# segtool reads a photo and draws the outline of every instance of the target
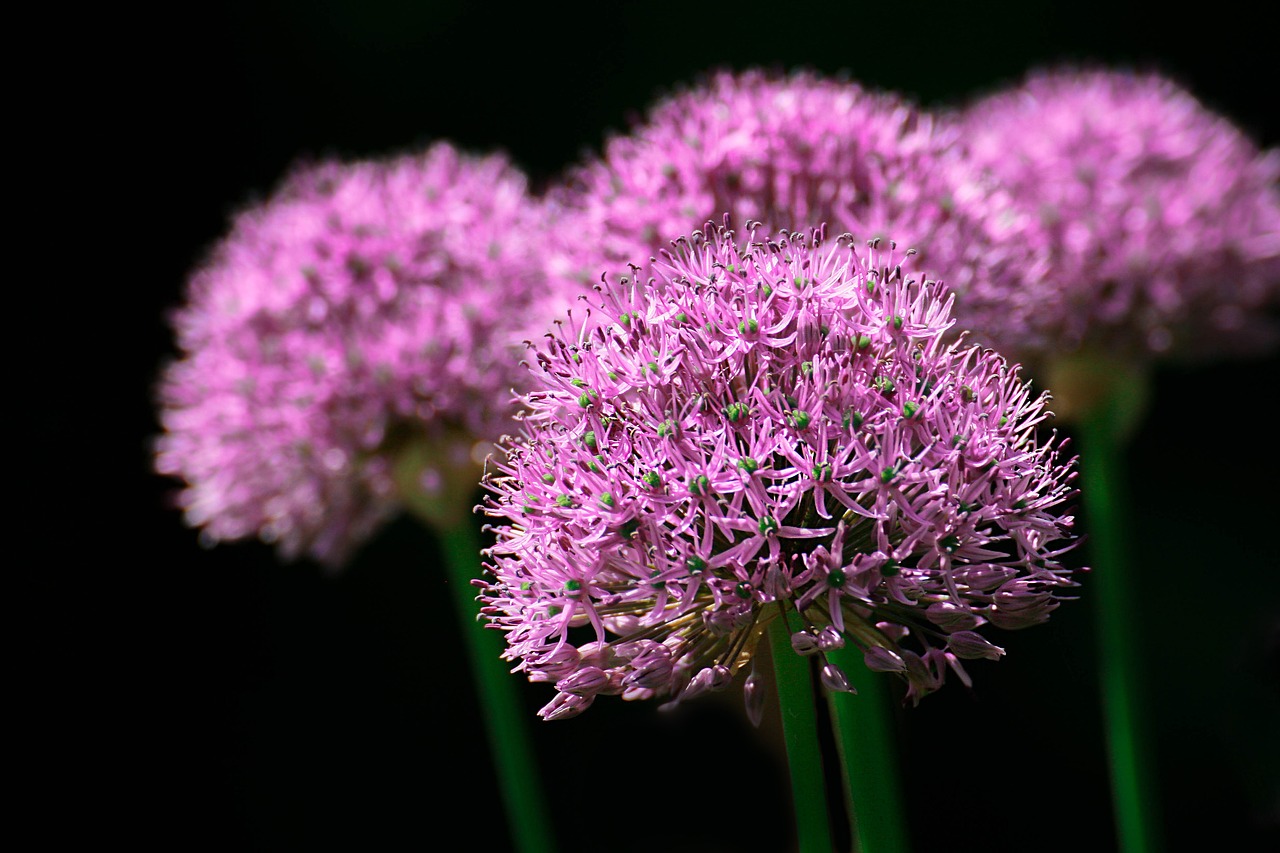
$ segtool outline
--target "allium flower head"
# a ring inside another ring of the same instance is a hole
[[[1006,266],[992,282],[962,296],[956,312],[960,322],[1008,353],[1030,360],[1086,350],[1139,362],[1160,358],[1254,353],[1275,340],[1275,317],[1266,314],[1280,305],[1280,151],[1263,152],[1236,126],[1205,108],[1190,93],[1158,74],[1064,68],[1032,74],[1022,85],[990,95],[958,114],[970,166],[1012,201],[1000,214],[985,213],[992,244],[1025,246],[1036,262]]]
[[[945,250],[947,258],[964,256],[966,245],[950,212],[949,184],[954,174],[943,166],[956,157],[954,129],[938,130],[929,114],[895,94],[870,90],[854,82],[804,71],[782,75],[754,69],[740,72],[720,71],[661,99],[628,132],[609,139],[602,155],[580,164],[550,196],[568,222],[561,232],[568,237],[556,274],[595,283],[602,259],[612,271],[625,271],[627,262],[649,258],[674,234],[685,234],[728,213],[735,223],[755,219],[770,229],[802,229],[824,224],[830,234],[850,231],[868,237],[891,235],[919,249],[926,260]]]
[[[491,626],[506,632],[508,658],[533,681],[552,682],[558,693],[540,713],[550,720],[581,712],[599,695],[686,697],[728,685],[772,620],[785,619],[798,654],[821,654],[850,642],[863,650],[868,667],[902,674],[913,701],[940,686],[949,667],[967,682],[959,658],[997,658],[1004,652],[978,632],[987,623],[1009,630],[1045,621],[1072,580],[1058,557],[1071,545],[1072,518],[1061,513],[1074,473],[1052,441],[1037,443],[1036,428],[1047,416],[1044,403],[996,352],[946,341],[951,303],[942,285],[912,276],[892,248],[857,248],[849,235],[823,242],[819,231],[739,244],[726,227],[673,242],[673,250],[632,277],[605,283],[595,323],[568,322],[536,352],[537,389],[526,396],[523,436],[500,441],[505,458],[488,477],[487,513],[498,520],[480,597]],[[823,681],[832,689],[847,689],[846,675],[824,662]],[[748,678],[749,706],[761,695]]]
[[[396,465],[421,481],[426,497],[448,491],[454,477],[477,484],[480,463],[471,459],[474,444],[502,433],[514,409],[503,405],[526,372],[512,369],[527,337],[550,326],[540,273],[529,261],[538,219],[523,177],[502,155],[471,156],[441,141],[423,152],[377,161],[321,163],[298,168],[266,202],[244,210],[188,283],[187,299],[172,318],[181,355],[163,371],[159,390],[163,435],[158,439],[157,469],[186,480],[180,499],[188,520],[209,542],[260,535],[289,558],[304,552],[335,565],[399,506]]]

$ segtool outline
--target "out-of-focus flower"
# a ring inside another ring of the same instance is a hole
[[[1006,203],[993,210],[991,197],[978,184],[957,195],[984,204],[985,243],[1026,248],[1027,261],[1006,266],[959,297],[956,319],[980,338],[1029,365],[1083,353],[1139,365],[1157,360],[1253,354],[1275,343],[1280,284],[1280,151],[1263,151],[1226,118],[1213,113],[1175,83],[1159,74],[1093,69],[1062,68],[1035,72],[1018,86],[988,95],[956,113],[970,169]]]
[[[185,301],[172,318],[181,355],[163,370],[158,394],[163,433],[157,440],[156,468],[186,482],[179,499],[187,520],[210,542],[259,535],[289,559],[305,552],[330,566],[338,564],[408,499],[428,516],[465,516],[487,447],[476,446],[501,434],[515,409],[507,404],[526,372],[513,367],[527,339],[544,331],[562,307],[551,308],[539,266],[531,261],[541,219],[521,173],[500,154],[473,157],[441,141],[420,152],[381,160],[299,166],[266,202],[244,209],[189,282]]]
[[[818,231],[738,244],[732,230],[710,228],[677,241],[660,262],[604,285],[595,323],[572,317],[531,359],[538,389],[527,394],[523,436],[500,442],[505,458],[485,480],[491,492],[484,511],[499,520],[480,595],[490,626],[505,632],[508,658],[532,680],[553,683],[558,693],[540,713],[547,720],[573,716],[601,695],[686,697],[730,684],[772,619],[785,619],[797,654],[821,654],[850,642],[862,650],[871,669],[901,673],[913,701],[940,686],[949,667],[967,682],[960,658],[997,658],[1004,652],[980,634],[983,625],[1012,630],[1045,621],[1072,580],[1059,558],[1072,544],[1072,518],[1062,513],[1075,474],[1053,439],[1040,443],[1035,431],[1048,414],[1012,365],[993,351],[946,340],[951,302],[943,285],[911,277],[891,246],[858,249],[849,235],[823,242]],[[821,671],[828,689],[848,689],[845,674],[824,659]]]
[[[902,245],[919,249],[923,262],[945,264],[953,286],[964,286],[978,257],[969,235],[974,223],[956,219],[951,191],[959,165],[955,128],[938,129],[930,114],[896,94],[870,90],[854,82],[806,71],[783,74],[756,70],[716,72],[659,100],[628,132],[608,139],[602,155],[578,164],[548,196],[564,221],[552,270],[558,276],[595,284],[602,269],[622,273],[629,262],[642,262],[662,249],[671,235],[685,234],[727,214],[736,222],[758,220],[770,229],[806,229],[825,224],[828,234],[850,231],[865,239],[893,235]],[[963,205],[966,215],[977,213],[984,195]]]

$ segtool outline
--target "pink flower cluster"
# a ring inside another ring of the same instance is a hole
[[[988,245],[1025,247],[1027,255],[961,295],[956,311],[959,321],[1005,352],[1031,362],[1084,350],[1141,363],[1156,358],[1191,358],[1254,353],[1276,342],[1275,310],[1280,303],[1280,151],[1263,152],[1236,126],[1208,109],[1170,79],[1154,74],[1066,68],[1032,74],[1022,85],[989,95],[955,114],[970,173],[962,180],[982,182],[983,191],[957,194],[980,201]]]
[[[159,389],[163,435],[158,439],[157,469],[186,481],[180,498],[187,520],[211,542],[259,535],[290,558],[303,553],[335,565],[401,505],[393,469],[405,447],[430,447],[421,485],[426,493],[445,489],[455,470],[464,470],[475,488],[481,467],[471,457],[474,444],[502,433],[514,409],[505,404],[527,374],[517,366],[524,340],[548,328],[554,314],[540,266],[532,260],[542,222],[521,174],[500,155],[470,156],[442,142],[422,152],[381,161],[319,163],[297,169],[265,203],[245,209],[188,284],[187,300],[172,318],[181,355],[164,369]],[[441,496],[465,506],[470,488],[464,494]]]
[[[768,228],[807,229],[823,226],[831,233],[852,232],[865,239],[891,235],[962,277],[982,258],[969,248],[977,225],[959,220],[951,211],[979,214],[985,201],[972,197],[957,209],[950,185],[962,179],[956,128],[936,126],[931,114],[895,94],[870,90],[854,82],[805,71],[782,75],[755,69],[741,72],[719,71],[656,102],[628,133],[611,137],[602,155],[576,166],[550,195],[564,222],[553,267],[555,274],[595,284],[602,270],[618,272],[657,253],[675,235],[685,234],[727,214],[736,222],[759,220]]]
[[[914,276],[892,247],[783,231],[764,240],[752,224],[744,245],[731,230],[708,225],[632,276],[604,284],[592,323],[571,316],[532,356],[536,387],[524,397],[523,435],[500,442],[505,458],[487,478],[486,513],[498,521],[480,596],[490,626],[505,633],[508,658],[533,681],[553,683],[557,693],[540,715],[554,720],[578,714],[601,695],[684,698],[730,685],[772,620],[784,619],[798,654],[823,656],[834,647],[855,643],[871,669],[900,673],[914,701],[940,686],[948,668],[968,682],[960,659],[1002,656],[980,628],[1018,629],[1045,621],[1072,580],[1059,558],[1074,542],[1063,506],[1072,497],[1073,460],[1063,460],[1053,440],[1036,440],[1046,404],[999,354],[950,339],[952,301],[941,284]],[[848,689],[847,677],[824,657],[821,676],[828,689]]]

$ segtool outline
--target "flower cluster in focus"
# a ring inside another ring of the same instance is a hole
[[[1003,266],[999,274],[960,300],[958,319],[997,348],[1030,362],[1084,350],[1140,363],[1156,358],[1190,358],[1258,352],[1275,343],[1280,287],[1280,151],[1262,152],[1239,128],[1204,107],[1191,94],[1161,75],[1067,68],[1034,73],[1019,86],[994,93],[955,113],[971,179],[987,182],[981,218],[987,225],[986,244],[1026,247],[1028,262]],[[993,216],[992,200],[1010,202]]]
[[[822,656],[822,682],[831,690],[848,690],[847,678],[824,654],[850,642],[862,651],[869,669],[900,673],[913,702],[941,685],[948,668],[967,681],[960,659],[997,658],[1004,652],[981,634],[984,625],[1013,630],[1045,621],[1073,582],[1060,557],[1074,542],[1064,504],[1073,495],[1074,460],[1063,460],[1054,440],[1038,441],[1046,404],[999,354],[953,340],[947,289],[904,268],[914,260],[888,243],[782,232],[763,240],[750,222],[747,243],[725,226],[694,233],[633,276],[605,281],[594,323],[571,317],[535,351],[536,387],[524,399],[523,435],[499,443],[506,456],[488,477],[487,514],[497,520],[480,596],[489,625],[505,633],[508,658],[533,681],[552,683],[558,692],[540,714],[548,720],[574,716],[602,695],[684,698],[730,685],[772,620],[784,619],[797,654]],[[758,720],[760,695],[752,674],[744,684],[752,716]]]
[[[540,230],[538,208],[527,195],[525,177],[500,155],[471,156],[439,142],[424,151],[380,161],[326,162],[298,168],[267,201],[243,211],[188,284],[187,300],[172,318],[181,355],[164,369],[159,390],[163,434],[158,440],[156,468],[186,481],[180,500],[188,520],[208,542],[260,536],[288,558],[304,553],[335,566],[397,508],[406,490],[439,504],[443,513],[463,512],[481,471],[472,447],[503,432],[513,411],[503,405],[527,374],[517,366],[523,340],[547,328],[552,314],[539,265],[530,261]]]

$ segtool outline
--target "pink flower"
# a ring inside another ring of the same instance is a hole
[[[952,216],[951,182],[957,178],[947,165],[959,157],[954,128],[938,129],[929,114],[895,94],[869,90],[853,82],[803,71],[785,75],[750,70],[718,72],[657,102],[629,132],[609,139],[602,156],[579,165],[549,195],[563,222],[553,274],[594,284],[603,268],[615,274],[663,249],[670,234],[685,234],[729,213],[733,221],[761,220],[767,229],[807,229],[824,223],[829,234],[848,230],[868,238],[892,235],[905,246],[916,247],[930,264],[937,256],[964,284],[970,265],[955,262],[970,255],[968,233],[977,227]]]
[[[540,215],[526,194],[525,178],[500,155],[475,158],[441,142],[420,153],[379,161],[321,163],[298,168],[266,202],[244,209],[189,282],[185,303],[172,316],[181,356],[164,369],[158,392],[164,434],[157,441],[156,468],[186,482],[180,498],[187,519],[210,542],[258,535],[288,558],[304,553],[335,566],[399,507],[406,493],[449,513],[451,504],[466,505],[481,471],[472,447],[500,435],[514,410],[506,403],[526,373],[513,367],[524,339],[541,331],[554,313],[539,267],[530,260],[538,240]]]
[[[1007,264],[960,295],[956,317],[983,339],[1030,363],[1084,351],[1141,364],[1152,360],[1257,353],[1276,341],[1275,311],[1280,302],[1280,151],[1262,152],[1237,126],[1206,108],[1177,84],[1154,73],[1061,69],[1032,74],[1021,86],[991,94],[957,115],[971,174],[956,203],[980,205],[988,245],[1026,251],[1025,261]]]
[[[786,619],[797,653],[818,655],[849,642],[863,650],[870,668],[902,673],[914,700],[940,686],[947,668],[967,680],[959,658],[998,658],[1003,651],[977,633],[988,622],[1008,630],[1044,622],[1072,581],[1058,557],[1071,545],[1072,518],[1062,512],[1074,473],[1051,441],[1036,441],[1045,403],[997,353],[949,340],[951,301],[944,287],[908,272],[892,249],[857,249],[848,234],[831,242],[793,232],[763,241],[752,226],[744,246],[724,227],[697,233],[630,277],[605,283],[592,322],[573,315],[531,358],[537,384],[526,396],[523,435],[500,443],[506,458],[488,478],[487,513],[498,521],[480,596],[490,625],[506,634],[507,655],[531,680],[553,683],[558,693],[540,714],[551,720],[578,714],[600,695],[686,697],[726,687],[749,660],[768,622]],[[845,674],[826,662],[822,676],[829,689],[847,688]]]

